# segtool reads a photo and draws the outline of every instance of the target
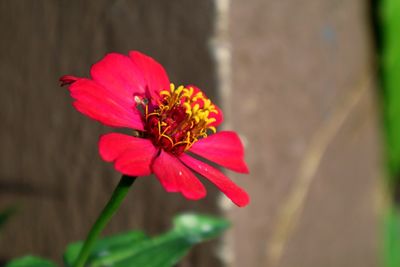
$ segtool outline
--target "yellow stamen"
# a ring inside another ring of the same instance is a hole
[[[216,107],[202,92],[195,92],[193,87],[175,86],[172,82],[169,89],[160,91],[161,100],[157,107],[149,113],[149,103],[142,103],[145,107],[144,111],[147,122],[151,116],[155,116],[158,120],[156,125],[153,124],[148,126],[152,131],[157,126],[156,130],[154,142],[173,153],[179,153],[190,148],[193,144],[201,138],[207,137],[207,132],[216,132],[215,126],[211,126],[217,119],[210,114],[218,114]],[[170,145],[161,140],[164,136],[172,144]]]
[[[175,90],[174,94],[178,95],[178,97],[183,90],[184,88],[184,86],[180,85],[182,86],[180,86]]]
[[[165,90],[164,90],[160,92],[160,95],[163,95],[170,96],[170,92],[169,92]]]

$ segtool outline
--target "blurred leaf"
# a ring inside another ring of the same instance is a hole
[[[382,49],[381,53],[382,59],[382,68],[381,77],[383,90],[384,112],[384,120],[386,140],[386,147],[390,184],[392,185],[400,182],[400,1],[396,0],[383,0],[381,3],[381,15]]]
[[[24,257],[17,259],[14,260],[6,265],[6,267],[54,267],[58,266],[54,263],[50,261],[33,256],[24,256]]]
[[[400,0],[381,0],[380,5],[379,14],[381,19],[379,28],[382,39],[381,50],[381,76],[380,76],[383,93],[383,114],[385,130],[386,155],[388,179],[388,183],[392,199],[394,200],[396,192],[400,187]],[[386,267],[396,267],[400,266],[400,217],[398,203],[393,202],[384,219],[385,223],[384,230],[384,261]]]
[[[175,217],[173,223],[174,226],[173,231],[177,232],[184,236],[185,240],[193,244],[201,242],[216,237],[229,227],[229,223],[226,219],[217,218],[209,216],[194,214],[182,214],[182,215]]]
[[[103,257],[110,254],[113,254],[114,252],[124,248],[133,246],[138,243],[148,238],[143,232],[137,231],[132,231],[121,234],[119,234],[107,237],[97,241],[90,256],[88,260],[89,262],[96,258]],[[75,261],[76,260],[83,245],[83,240],[75,243],[68,245],[65,253],[64,254],[64,261],[67,266],[72,266]]]
[[[208,216],[192,214],[184,214],[174,218],[173,229],[163,235],[149,239],[150,238],[144,238],[131,243],[121,243],[111,249],[103,239],[98,241],[103,243],[102,250],[95,250],[86,266],[95,267],[127,267],[131,266],[150,267],[171,267],[180,261],[187,253],[192,246],[203,241],[216,237],[224,231],[230,224],[224,219],[215,218]],[[107,240],[113,240],[114,237],[108,237]],[[71,262],[66,262],[68,266],[71,266]]]
[[[0,227],[1,229],[4,225],[15,212],[17,209],[17,207],[16,206],[12,206],[0,212]]]
[[[385,219],[385,252],[384,250],[385,256],[385,267],[396,267],[400,266],[400,212],[393,208],[387,212]]]

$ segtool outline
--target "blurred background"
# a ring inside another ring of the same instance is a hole
[[[2,229],[0,237],[0,260],[4,262],[14,257],[30,253],[59,261],[66,245],[85,236],[119,179],[112,166],[101,161],[97,149],[98,135],[112,130],[81,115],[73,109],[67,89],[59,87],[58,78],[65,74],[88,76],[91,65],[110,51],[126,53],[130,50],[138,50],[154,57],[166,68],[171,80],[177,84],[196,84],[223,108],[226,120],[224,128],[238,131],[246,147],[246,157],[251,173],[246,175],[227,174],[249,192],[253,202],[246,208],[237,208],[207,183],[209,195],[203,201],[189,202],[179,195],[166,193],[155,179],[139,179],[105,233],[116,233],[130,229],[142,229],[152,235],[168,230],[172,217],[180,211],[190,210],[228,217],[233,225],[222,239],[196,247],[179,266],[240,267],[338,267],[400,266],[400,217],[397,205],[400,201],[400,54],[400,0],[306,0],[302,1],[242,0],[84,0],[0,1],[0,211],[17,204],[18,210]]]

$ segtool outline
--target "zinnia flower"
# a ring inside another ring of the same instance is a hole
[[[244,150],[238,135],[231,131],[223,131],[216,133],[216,127],[221,124],[223,119],[221,110],[207,98],[201,90],[192,85],[176,86],[170,82],[165,70],[160,64],[150,57],[136,51],[131,51],[128,56],[111,52],[91,67],[91,79],[67,75],[60,78],[61,85],[68,85],[70,93],[74,99],[73,106],[81,113],[108,126],[134,129],[131,134],[111,133],[101,136],[99,142],[99,152],[103,160],[114,163],[115,169],[123,174],[133,176],[145,176],[154,173],[167,192],[181,192],[186,198],[196,200],[202,198],[207,194],[205,188],[192,171],[201,175],[213,183],[238,206],[246,206],[249,201],[248,194],[236,185],[219,170],[197,159],[201,157],[234,171],[242,173],[249,173],[244,158]],[[193,154],[199,156],[194,159]]]

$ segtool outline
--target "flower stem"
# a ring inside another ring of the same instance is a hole
[[[123,175],[120,181],[114,191],[110,199],[93,226],[92,227],[87,237],[76,261],[73,267],[83,267],[85,264],[93,246],[95,243],[99,235],[110,220],[119,207],[129,190],[129,189],[136,179],[136,177],[127,176]]]

